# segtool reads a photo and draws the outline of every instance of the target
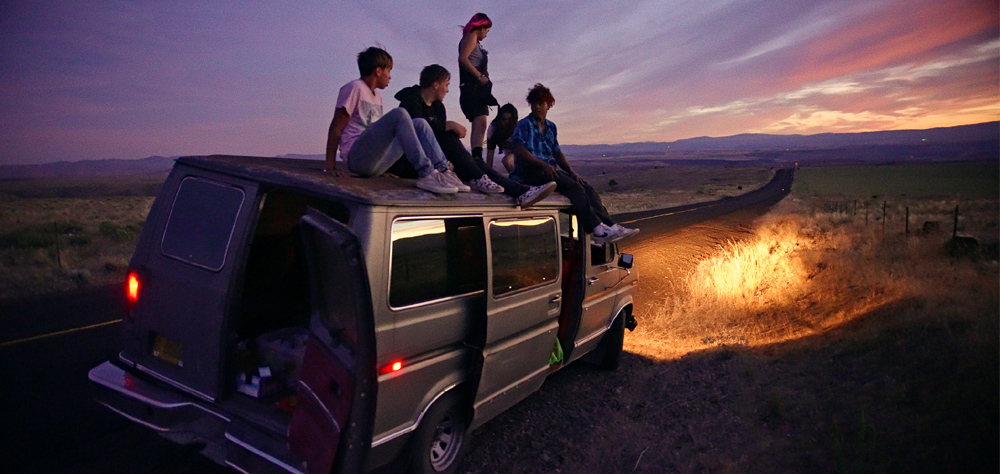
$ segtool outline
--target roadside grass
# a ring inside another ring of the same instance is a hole
[[[0,299],[42,294],[123,281],[128,262],[153,199],[148,196],[113,196],[82,198],[21,198],[5,195],[0,205]]]
[[[661,447],[658,453],[647,452],[640,467],[606,472],[662,472],[661,465],[677,472],[968,472],[995,471],[1000,374],[1000,271],[996,262],[977,255],[955,260],[944,252],[951,231],[906,234],[898,225],[883,232],[881,225],[847,213],[827,213],[827,197],[792,195],[759,220],[748,237],[728,242],[683,277],[673,298],[626,339],[626,350],[654,362],[630,374],[646,383],[626,381],[621,403],[645,406],[644,423],[629,426],[628,432],[661,431],[647,445]],[[1000,206],[995,198],[957,203],[965,211],[959,235],[997,236]],[[954,210],[955,199],[928,199],[914,205],[926,219],[944,219]],[[654,424],[697,423],[692,440],[675,428],[652,428]],[[672,442],[691,447],[680,457],[662,448]],[[610,450],[602,454],[623,462],[637,453]],[[705,403],[684,398],[691,393],[709,399],[716,412],[706,413]],[[673,376],[703,388],[696,391],[666,381]],[[676,404],[690,404],[700,417],[677,413]],[[659,407],[649,401],[650,394],[664,402]]]
[[[792,194],[748,228],[728,221],[739,238],[717,245],[682,273],[674,274],[675,284],[657,287],[671,296],[642,315],[637,330],[626,335],[624,361],[617,372],[604,373],[576,363],[548,378],[540,391],[477,430],[464,470],[471,473],[773,473],[777,472],[880,473],[997,472],[1000,410],[1000,271],[996,262],[979,258],[948,258],[943,247],[951,231],[906,234],[901,226],[892,227],[845,212],[829,212],[832,197]],[[912,205],[930,218],[944,218],[959,204],[964,214],[959,235],[997,235],[998,199],[970,201],[933,197]],[[640,282],[645,268],[675,261],[656,247],[637,257]]]
[[[912,231],[908,236],[898,224],[884,231],[879,223],[866,224],[855,214],[826,212],[823,200],[791,197],[780,203],[756,225],[751,238],[726,243],[716,253],[700,262],[691,274],[682,277],[682,294],[664,304],[647,337],[658,342],[647,345],[664,347],[662,354],[646,354],[662,359],[713,346],[726,345],[760,346],[820,333],[894,301],[915,300],[924,308],[934,308],[941,317],[996,311],[997,267],[995,261],[948,260],[944,249],[950,233],[940,228],[928,233]],[[986,243],[991,235],[996,239],[998,224],[997,200],[979,200],[958,205],[964,210],[960,235],[977,235]],[[910,214],[936,223],[949,218],[956,201],[949,199],[921,201]]]

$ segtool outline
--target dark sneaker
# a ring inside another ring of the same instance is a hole
[[[443,174],[434,169],[430,174],[416,180],[415,187],[439,194],[453,194],[458,192],[457,188],[447,181]]]
[[[517,198],[517,204],[522,208],[527,208],[548,197],[557,187],[556,183],[553,181],[542,185],[530,187],[528,190]]]
[[[504,192],[504,188],[492,180],[485,174],[478,179],[469,182],[468,185],[473,189],[479,192],[487,194],[496,194]]]

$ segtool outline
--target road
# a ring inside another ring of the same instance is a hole
[[[87,473],[232,473],[197,454],[197,449],[177,446],[109,411],[92,400],[87,373],[92,367],[117,355],[121,340],[119,319],[123,309],[122,288],[103,287],[83,291],[0,303],[0,437],[0,465],[6,473],[47,473],[64,472]],[[676,230],[738,211],[759,215],[790,192],[792,170],[778,170],[771,182],[761,188],[735,198],[668,209],[622,214],[615,217],[623,224],[641,229],[640,233],[623,245],[625,251],[646,249],[660,245],[658,240]],[[656,262],[645,255],[640,277],[649,282],[662,281],[655,273]]]

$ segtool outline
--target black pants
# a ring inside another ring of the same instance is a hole
[[[598,193],[583,179],[577,179],[562,169],[557,169],[555,179],[557,186],[556,191],[562,194],[568,198],[581,221],[582,228],[588,233],[592,233],[594,228],[602,223],[610,226],[614,224]],[[545,173],[538,167],[524,166],[520,172],[525,184],[536,185],[543,184],[549,180]]]
[[[485,175],[504,188],[504,193],[515,198],[527,191],[529,187],[508,178],[490,168],[482,160],[474,159],[456,134],[451,131],[437,135],[438,142],[447,160],[453,164],[455,173],[464,181],[470,181],[478,179]]]

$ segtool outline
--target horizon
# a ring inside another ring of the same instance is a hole
[[[774,134],[742,133],[734,135],[718,136],[704,136],[683,138],[671,141],[657,141],[610,143],[596,143],[583,145],[575,144],[562,144],[563,147],[616,147],[634,145],[640,146],[647,145],[666,145],[684,141],[705,139],[712,140],[723,140],[748,135],[757,135],[773,137],[798,137],[805,138],[828,134],[847,135],[887,132],[915,132],[973,126],[997,124],[998,128],[997,140],[1000,140],[1000,121],[978,123],[946,127],[936,127],[925,129],[910,129],[864,132],[824,132],[812,134]],[[174,159],[186,156],[206,156],[212,154],[204,153],[193,153],[184,155],[154,155],[125,158],[103,158],[68,160],[48,161],[36,163],[12,163],[6,164],[0,163],[0,168],[25,166],[46,165],[65,163],[73,164],[89,161],[134,161],[152,159]],[[271,155],[245,155],[252,156],[279,158],[323,157],[324,153],[279,153]],[[771,148],[760,148],[760,150],[768,150]],[[219,153],[225,155],[228,153]]]
[[[80,2],[65,0],[41,7],[17,0],[0,7],[0,107],[4,110],[0,164],[35,164],[68,161],[223,153],[265,156],[322,154],[338,88],[358,75],[354,56],[365,47],[380,43],[394,56],[393,81],[382,93],[386,111],[397,105],[392,95],[415,82],[422,66],[439,62],[457,76],[458,27],[477,11],[485,11],[495,23],[483,45],[490,53],[490,72],[499,102],[513,102],[522,117],[528,112],[522,96],[537,81],[552,88],[557,103],[548,116],[557,124],[562,145],[614,145],[754,134],[803,135],[930,129],[1000,121],[1000,4],[975,0],[856,0],[785,4],[732,2],[691,5],[681,2],[649,2],[624,9],[598,2],[574,3],[571,10],[557,4],[452,2],[443,7],[368,3],[292,7],[267,1],[252,9],[226,5],[208,8],[194,1],[171,4]],[[450,119],[468,125],[459,108],[456,77],[445,101]]]

